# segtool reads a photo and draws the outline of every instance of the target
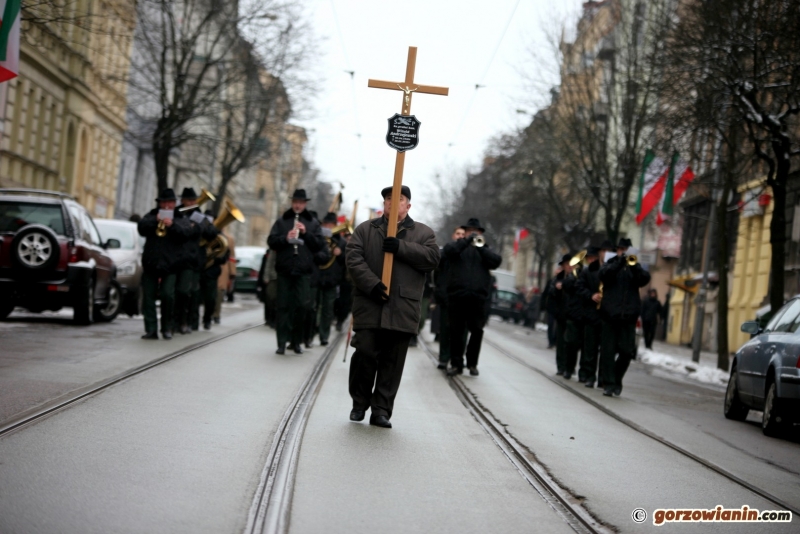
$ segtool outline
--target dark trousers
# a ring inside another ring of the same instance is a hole
[[[583,330],[580,324],[571,320],[557,321],[556,367],[558,372],[570,375],[574,374],[578,358],[578,352],[581,350],[583,342]]]
[[[287,276],[279,274],[277,282],[277,337],[278,347],[284,347],[288,343],[298,346],[303,342],[303,333],[304,320],[307,312],[311,307],[310,275],[298,276]]]
[[[440,314],[439,325],[439,344],[440,342],[439,359],[440,363],[448,363],[451,358],[451,333],[452,329],[450,319],[449,305],[437,305]],[[461,347],[466,347],[468,336],[468,330],[465,328],[463,332]],[[463,349],[460,360],[463,364]]]
[[[588,324],[584,326],[584,342],[580,360],[579,376],[579,380],[586,382],[587,381],[595,382],[597,378],[597,373],[599,350],[602,332],[602,324],[598,322],[597,324]]]
[[[547,311],[547,327],[548,347],[557,347],[557,322],[555,316],[551,313]]]
[[[485,299],[462,297],[454,297],[449,299],[448,308],[448,313],[450,324],[450,365],[454,368],[463,368],[463,359],[462,354],[464,354],[467,332],[469,332],[469,341],[466,347],[467,367],[477,367],[483,335],[483,329],[486,317],[485,312]]]
[[[391,419],[395,399],[399,388],[409,344],[412,334],[384,329],[364,329],[356,332],[350,345],[356,349],[351,359],[349,378],[349,392],[353,402],[353,409],[359,410],[371,409],[373,415],[384,415]]]
[[[265,286],[264,297],[264,316],[266,324],[271,327],[275,328],[277,323],[277,317],[276,313],[277,303],[277,288],[278,286],[277,281],[271,281]]]
[[[217,278],[208,276],[204,272],[200,279],[200,294],[203,306],[203,323],[205,324],[210,323],[215,312],[217,296]]]
[[[143,312],[146,333],[156,333],[158,329],[158,318],[156,308],[156,301],[159,294],[159,275],[145,272],[142,276],[141,283],[143,294]],[[176,274],[167,274],[160,277],[161,323],[161,332],[171,332],[173,328]]]
[[[308,307],[306,309],[304,313],[302,336],[304,342],[309,346],[311,345],[318,331],[317,313],[318,307],[318,297],[319,287],[311,287],[309,291]]]
[[[351,312],[353,295],[352,297],[353,288],[351,284],[346,281],[340,284],[339,295],[335,303],[335,315],[338,325],[342,325],[345,320]]]
[[[331,328],[334,316],[334,304],[337,294],[337,289],[335,286],[331,288],[320,288],[317,293],[317,320],[319,336],[321,342],[326,342],[329,340]]]
[[[183,269],[177,273],[175,292],[175,322],[177,326],[190,325],[196,329],[199,322],[199,302],[200,280],[200,272],[192,269]]]
[[[424,327],[426,320],[428,319],[430,306],[430,297],[423,296],[421,300],[420,315],[420,320],[419,325],[418,332],[421,333]]]
[[[656,330],[657,326],[657,321],[648,321],[642,323],[645,345],[647,349],[652,349],[652,344],[655,337]]]
[[[603,321],[602,326],[600,364],[600,377],[604,387],[621,387],[623,378],[631,361],[635,356],[635,328],[636,324],[635,320],[622,322],[616,321]]]

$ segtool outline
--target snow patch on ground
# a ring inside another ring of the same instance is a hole
[[[547,332],[548,328],[546,323],[537,322],[535,325],[535,329],[536,331]]]
[[[668,370],[685,376],[690,379],[707,384],[712,384],[718,386],[724,386],[728,384],[729,373],[720,369],[711,366],[693,362],[690,358],[684,358],[665,354],[646,349],[640,349],[639,356],[639,360],[644,363]]]

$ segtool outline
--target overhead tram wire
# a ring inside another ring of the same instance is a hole
[[[486,87],[483,83],[490,69],[502,43],[520,3],[520,0],[517,0],[498,41],[487,65],[478,83],[475,84],[475,90],[467,106],[455,133],[448,144],[448,149],[454,145],[465,123],[475,99],[478,89]]]
[[[358,111],[356,90],[354,78],[355,72],[349,59],[337,13],[334,0],[330,0],[335,25],[345,61],[346,67],[344,71],[350,76],[351,82],[351,94],[353,102],[353,109],[355,128],[355,134],[358,140],[358,151],[360,166],[361,170],[366,174],[366,167],[364,163],[362,136]]]

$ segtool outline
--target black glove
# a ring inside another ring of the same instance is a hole
[[[382,282],[380,282],[374,286],[370,293],[370,298],[379,303],[383,304],[389,300],[389,295],[385,292],[387,288]]]
[[[475,238],[475,236],[478,234],[474,233],[471,233],[470,235],[465,238],[466,242],[469,244],[471,244]]]
[[[398,252],[400,245],[400,240],[395,237],[386,237],[383,242],[382,248],[383,252],[389,252],[395,254]]]

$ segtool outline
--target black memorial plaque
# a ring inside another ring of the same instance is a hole
[[[403,152],[416,148],[419,140],[419,130],[421,123],[415,116],[411,115],[407,116],[396,114],[388,119],[388,131],[386,137],[386,141],[389,146],[399,152]]]

